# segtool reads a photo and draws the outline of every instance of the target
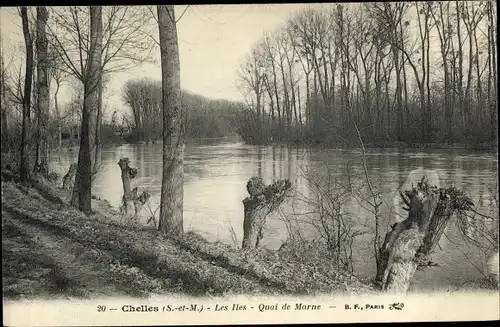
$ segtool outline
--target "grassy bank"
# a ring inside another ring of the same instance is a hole
[[[367,282],[363,282],[339,270],[330,262],[312,250],[307,259],[290,251],[273,251],[261,249],[251,251],[234,248],[225,244],[208,242],[200,236],[193,233],[187,233],[180,239],[166,239],[162,234],[151,228],[121,224],[115,213],[102,200],[94,199],[95,214],[86,216],[68,205],[69,194],[43,179],[36,179],[29,189],[15,182],[15,175],[2,171],[2,208],[4,296],[10,298],[32,298],[54,296],[85,298],[101,295],[119,295],[146,296],[154,294],[182,294],[198,296],[222,296],[232,294],[302,295],[327,293],[344,294],[362,294],[375,292]]]

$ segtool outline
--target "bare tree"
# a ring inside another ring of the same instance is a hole
[[[58,97],[61,86],[66,82],[70,75],[66,73],[62,66],[63,64],[57,54],[55,50],[49,51],[50,62],[49,65],[49,84],[50,86],[50,81],[54,81],[56,86],[54,94],[54,105],[55,117],[57,125],[57,147],[60,148],[62,147],[62,126],[65,116],[69,116],[70,112],[63,116],[62,109],[60,108],[59,101]]]
[[[128,69],[146,61],[150,60],[150,54],[153,48],[153,44],[147,36],[147,18],[148,14],[144,8],[139,6],[107,6],[102,9],[102,46],[100,51],[101,61],[100,75],[110,74]],[[88,7],[67,7],[65,8],[52,8],[52,14],[55,24],[49,25],[49,31],[51,35],[52,46],[56,49],[64,64],[64,70],[82,82],[87,79],[91,48],[90,41],[88,20],[89,14]],[[95,173],[99,165],[94,159],[99,157],[100,145],[100,127],[102,120],[102,93],[103,89],[102,80],[98,84],[98,96],[95,100],[97,109],[97,124],[94,131],[95,135],[94,139],[92,161],[93,169]]]
[[[37,17],[36,21],[37,27],[37,37],[36,41],[37,59],[37,96],[38,122],[40,149],[39,166],[35,168],[44,176],[48,176],[48,136],[49,132],[48,128],[49,112],[49,91],[48,72],[49,74],[48,42],[46,32],[46,26],[48,18],[48,12],[46,7],[41,6],[37,8]]]
[[[94,105],[97,104],[99,79],[102,77],[101,73],[102,26],[102,6],[90,6],[90,51],[89,55],[90,59],[87,71],[83,79],[84,85],[84,98],[81,127],[80,146],[78,160],[78,166],[75,177],[75,183],[71,203],[85,213],[91,213],[91,189],[93,170],[93,145],[95,145],[95,133],[97,121],[97,110]]]
[[[161,232],[175,237],[183,234],[183,179],[184,172],[183,163],[184,155],[185,113],[181,101],[180,72],[180,67],[177,32],[174,5],[157,5],[162,77],[163,111],[163,168],[160,211],[159,224],[158,228]]]
[[[438,2],[438,9],[431,7],[430,11],[435,23],[436,29],[437,30],[440,42],[440,50],[442,58],[442,65],[444,73],[444,105],[445,111],[446,133],[448,139],[451,140],[452,117],[453,113],[450,99],[451,95],[451,80],[449,64],[449,55],[451,47],[452,33],[452,28],[449,21],[450,13],[450,3]]]
[[[129,105],[132,110],[132,114],[135,124],[135,139],[142,141],[142,140],[149,141],[155,140],[160,136],[157,132],[161,130],[162,108],[162,95],[161,82],[146,78],[147,79],[134,80],[130,80],[125,83],[123,90],[123,100]]]
[[[488,2],[487,7],[488,29],[488,81],[487,85],[488,89],[488,102],[490,110],[491,124],[491,137],[497,140],[497,124],[494,123],[498,121],[498,96],[497,63],[497,58],[496,54],[497,50],[496,45],[496,19],[493,18],[496,14],[492,2]]]
[[[251,100],[255,102],[255,109],[258,119],[256,127],[258,133],[262,133],[262,119],[263,103],[264,85],[265,81],[264,76],[264,48],[262,43],[256,43],[249,54],[243,64],[239,66],[238,73],[238,77],[240,81],[240,86],[243,92],[247,94],[250,93]]]
[[[7,151],[9,147],[8,117],[7,113],[6,92],[7,85],[6,80],[6,75],[7,73],[5,68],[4,53],[2,38],[2,33],[0,33],[0,106],[1,132],[1,147],[2,153]]]
[[[26,49],[25,78],[24,82],[23,105],[23,114],[22,127],[20,168],[20,178],[22,183],[27,183],[29,176],[29,149],[28,142],[29,138],[30,122],[31,98],[31,94],[33,74],[33,68],[34,64],[33,59],[33,39],[29,27],[29,20],[27,7],[21,7],[20,12],[22,20],[23,32]]]

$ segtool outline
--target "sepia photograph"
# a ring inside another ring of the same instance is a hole
[[[478,320],[500,320],[497,31],[497,2],[490,1],[427,1],[72,6],[0,7],[0,72],[3,319],[8,326],[37,326],[274,323]]]

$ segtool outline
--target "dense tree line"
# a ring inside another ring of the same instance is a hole
[[[123,99],[130,109],[129,117],[131,128],[131,133],[127,139],[131,141],[153,141],[161,139],[162,135],[162,97],[161,82],[148,78],[127,81],[123,89]],[[228,136],[236,132],[234,122],[238,112],[244,108],[244,104],[225,100],[211,99],[185,91],[181,93],[182,105],[186,109],[185,124],[186,136],[189,138],[207,138]]]
[[[491,1],[476,2],[464,1],[402,2],[326,4],[317,9],[307,8],[293,15],[284,25],[262,37],[241,64],[239,71],[239,85],[252,112],[244,115],[253,118],[252,129],[246,128],[243,137],[252,142],[282,141],[343,142],[357,136],[352,123],[356,122],[363,137],[368,140],[409,142],[413,143],[434,142],[492,142],[497,138],[497,92],[496,3]]]

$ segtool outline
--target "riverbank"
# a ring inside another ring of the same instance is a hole
[[[486,151],[498,153],[498,141],[492,141],[471,143],[461,142],[431,142],[427,143],[373,140],[366,139],[364,142],[365,147],[371,149],[457,149],[479,151]],[[237,134],[227,136],[210,138],[198,138],[186,137],[186,144],[191,144],[206,143],[208,144],[220,142],[244,142],[253,145],[277,145],[320,148],[346,148],[359,147],[359,141],[356,140],[348,144],[344,142],[340,143],[324,142],[318,142],[303,140],[279,141],[271,141],[267,142],[256,140],[245,140]],[[125,144],[135,144],[162,143],[161,139],[149,141],[139,141],[131,142],[126,140],[126,138],[117,138],[105,139],[102,140],[102,146],[117,146]],[[63,142],[63,148],[79,146],[74,143]]]
[[[145,297],[153,295],[183,294],[198,296],[222,296],[234,294],[255,295],[299,295],[332,293],[349,295],[376,293],[367,281],[361,281],[337,269],[321,257],[314,258],[314,252],[306,259],[295,256],[289,251],[275,251],[260,249],[251,251],[238,249],[219,243],[210,243],[194,233],[186,233],[182,238],[174,240],[168,239],[152,228],[120,224],[115,212],[108,210],[104,200],[93,199],[96,211],[88,217],[68,205],[68,193],[53,184],[39,178],[33,180],[32,187],[27,188],[17,183],[15,174],[2,170],[2,217],[3,293],[5,298],[11,299],[28,298],[93,298],[99,296],[130,296]]]
[[[498,142],[463,143],[455,142],[441,142],[419,143],[392,141],[380,141],[364,140],[364,147],[368,149],[456,149],[478,151],[486,151],[494,153],[498,153]],[[344,142],[340,143],[328,143],[299,140],[295,140],[291,141],[281,141],[277,142],[273,141],[261,143],[262,142],[250,142],[247,144],[258,145],[279,145],[314,148],[335,149],[360,148],[359,141],[355,141],[348,144]]]

